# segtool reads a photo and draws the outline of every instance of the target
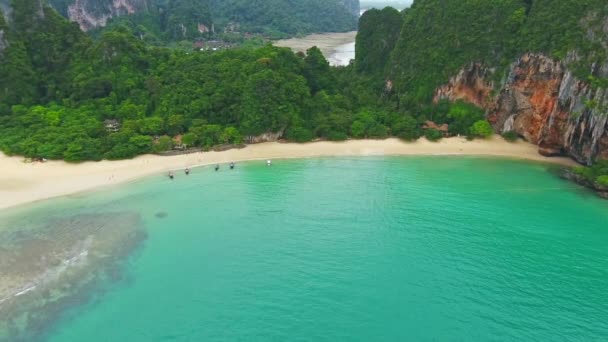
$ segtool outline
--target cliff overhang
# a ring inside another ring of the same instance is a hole
[[[451,101],[460,100],[474,104],[486,110],[486,115],[497,133],[513,131],[528,141],[539,146],[539,153],[549,156],[568,155],[581,164],[590,165],[600,159],[608,159],[608,90],[592,86],[589,82],[578,79],[568,67],[568,62],[576,59],[576,53],[571,53],[564,63],[541,54],[527,53],[511,64],[505,79],[497,88],[492,80],[495,70],[478,63],[471,63],[460,70],[458,74],[450,79],[448,83],[436,89],[434,97],[435,102],[445,98]],[[598,69],[605,66],[593,66]]]

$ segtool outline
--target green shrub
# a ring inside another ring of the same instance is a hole
[[[608,188],[608,175],[604,175],[597,177],[596,181],[599,185],[603,186],[607,186]]]
[[[198,138],[196,134],[192,133],[187,133],[182,136],[182,143],[188,147],[190,147],[195,146],[198,142]]]
[[[287,140],[293,141],[301,143],[306,142],[313,140],[313,135],[312,131],[302,127],[291,127],[291,128],[287,130],[285,136]]]
[[[443,138],[443,134],[439,131],[434,129],[428,129],[426,130],[425,131],[425,137],[430,141],[436,142]]]
[[[380,124],[376,124],[369,128],[368,133],[368,137],[376,139],[384,139],[388,137],[388,128],[385,126]]]
[[[359,138],[357,139],[363,138],[365,137],[366,129],[365,124],[360,121],[355,121],[351,126],[351,135],[355,138]]]
[[[493,131],[492,127],[488,121],[484,120],[479,120],[472,125],[470,132],[473,136],[481,138],[488,138],[492,136],[494,132]]]
[[[516,142],[519,137],[519,136],[516,132],[511,130],[503,133],[502,136],[504,139],[510,142]]]
[[[418,139],[421,135],[416,119],[409,115],[407,115],[401,118],[400,118],[393,124],[392,129],[393,134],[401,139],[408,141],[413,141]]]
[[[465,135],[469,132],[471,127],[476,123],[483,120],[484,115],[484,111],[474,105],[460,101],[458,101],[450,105],[447,117],[449,120],[449,129],[451,134],[456,135],[458,134]]]
[[[572,172],[578,175],[583,176],[589,178],[590,175],[591,177],[592,172],[590,168],[583,166],[576,166],[571,168]]]
[[[348,139],[347,133],[335,131],[330,131],[327,135],[327,139],[331,141],[343,141]]]
[[[243,139],[239,131],[234,127],[226,127],[220,136],[220,141],[221,141],[226,144],[242,144],[243,140]]]
[[[173,148],[173,140],[168,136],[163,136],[158,139],[158,140],[153,146],[152,150],[156,153],[167,151]]]

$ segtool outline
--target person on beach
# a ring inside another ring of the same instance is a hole
[[[188,175],[190,174],[190,169],[188,166],[185,170],[185,174]]]

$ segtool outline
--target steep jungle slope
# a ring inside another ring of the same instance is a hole
[[[456,1],[434,0],[416,0],[411,8],[402,11],[403,21],[400,34],[386,66],[381,69],[378,76],[390,81],[392,94],[391,99],[399,108],[408,110],[444,100],[456,101],[461,100],[483,108],[496,131],[501,133],[513,131],[527,140],[539,145],[541,153],[549,155],[567,154],[584,164],[592,164],[595,160],[608,158],[608,96],[605,89],[608,83],[608,4],[601,0],[564,0],[560,1],[538,0],[466,0]],[[374,40],[358,40],[357,50],[366,50],[378,43]],[[364,54],[357,53],[356,66],[365,65]],[[366,27],[375,27],[374,23],[368,23],[359,33],[360,38],[367,36]],[[375,18],[377,25],[385,23],[387,18]],[[367,19],[365,14],[360,21],[365,23]]]
[[[124,17],[136,27],[141,26],[147,31],[168,40],[189,39],[214,31],[220,32],[224,30],[233,31],[262,33],[280,35],[291,35],[314,32],[347,31],[356,29],[359,7],[359,0],[269,0],[261,1],[239,0],[49,0],[50,4],[66,17],[75,22],[84,30],[88,30],[104,27],[112,22],[113,18]]]

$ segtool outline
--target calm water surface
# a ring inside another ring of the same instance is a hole
[[[328,58],[328,62],[333,66],[348,66],[351,60],[355,58],[355,42],[352,42],[336,47],[335,52],[331,54]]]
[[[4,317],[0,317],[0,338],[9,341],[273,341],[581,341],[604,340],[608,334],[608,202],[553,175],[544,164],[481,158],[421,157],[395,158],[349,158],[276,161],[270,168],[254,161],[215,173],[211,168],[196,169],[188,178],[180,173],[174,182],[159,176],[110,190],[65,198],[0,213],[0,253],[6,253],[3,276],[5,294],[10,294],[11,284],[35,284],[37,288],[5,302]],[[37,277],[31,266],[45,259],[23,257],[42,249],[62,260],[69,254],[74,262],[51,262],[58,275]],[[36,282],[20,280],[26,269]]]

